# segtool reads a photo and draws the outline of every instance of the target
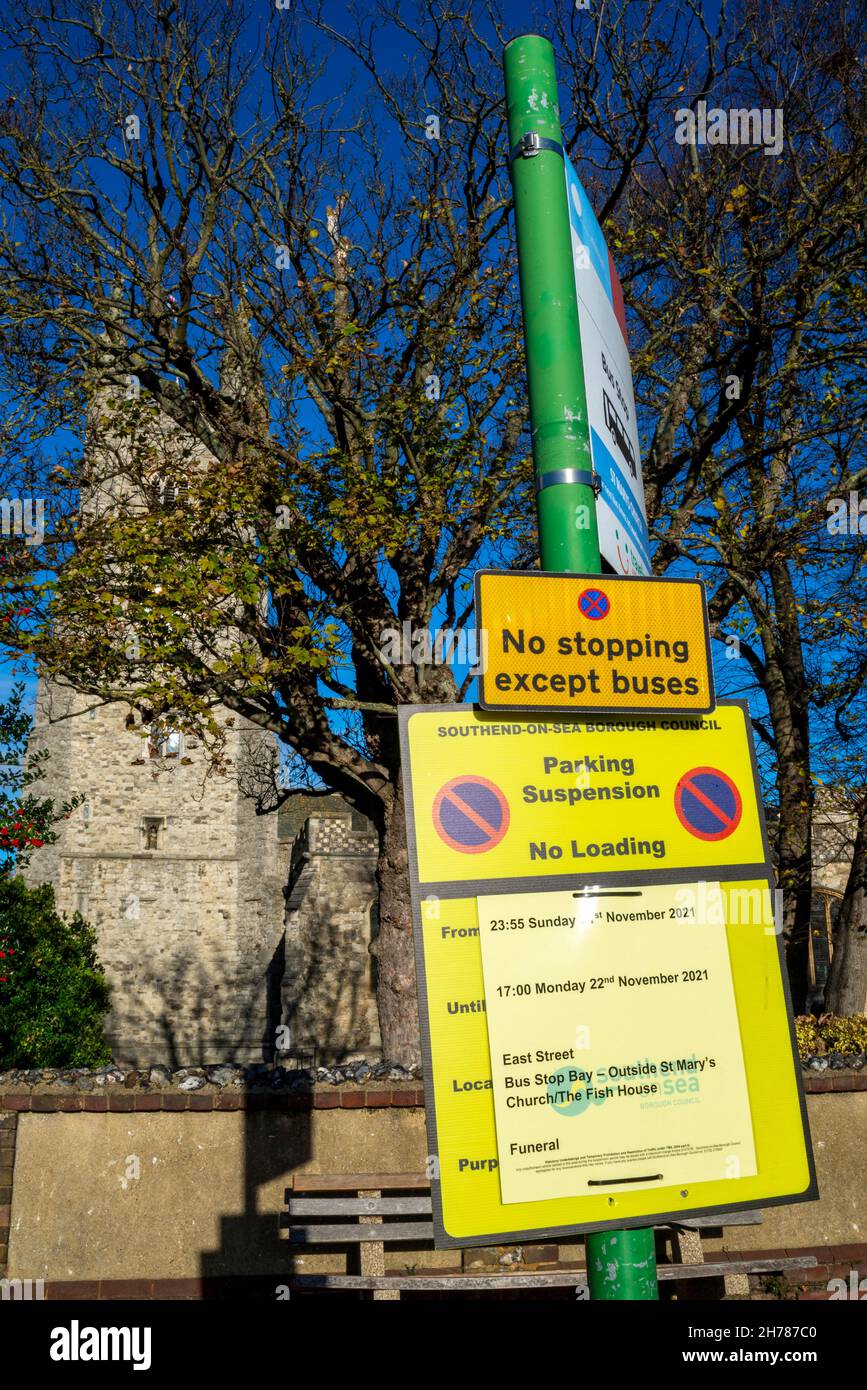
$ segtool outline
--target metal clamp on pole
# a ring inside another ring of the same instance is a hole
[[[567,468],[550,470],[546,473],[536,475],[535,482],[535,491],[537,495],[543,488],[561,484],[577,484],[592,487],[595,496],[599,496],[602,490],[602,480],[598,473],[589,470]]]
[[[550,150],[558,154],[561,158],[565,158],[562,144],[552,139],[542,136],[538,132],[532,131],[524,134],[511,151],[509,159],[510,167],[516,159],[533,157],[543,150]]]

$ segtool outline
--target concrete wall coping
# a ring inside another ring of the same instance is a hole
[[[0,1091],[0,1111],[44,1113],[67,1112],[100,1113],[110,1112],[181,1111],[203,1112],[235,1110],[305,1111],[316,1109],[344,1109],[421,1108],[424,1104],[424,1088],[416,1083],[394,1084],[373,1082],[346,1085],[319,1083],[303,1088],[276,1091],[252,1088],[203,1088],[196,1091],[114,1084],[105,1086],[99,1094],[52,1089],[51,1083],[31,1087],[21,1086]],[[835,1072],[828,1074],[804,1074],[804,1086],[806,1094],[867,1092],[867,1072]]]
[[[50,1085],[3,1092],[0,1096],[0,1111],[26,1113],[82,1112],[87,1113],[161,1111],[169,1112],[194,1111],[204,1112],[234,1110],[305,1111],[315,1109],[377,1109],[389,1107],[420,1108],[424,1105],[423,1087],[410,1083],[406,1085],[315,1085],[304,1090],[272,1091],[235,1089],[189,1092],[173,1089],[148,1089],[136,1087],[111,1086],[100,1094],[52,1091]]]

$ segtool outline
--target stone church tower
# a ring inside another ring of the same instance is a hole
[[[79,793],[88,798],[63,824],[58,842],[35,852],[28,874],[32,882],[52,882],[59,910],[67,916],[78,910],[97,930],[99,956],[113,991],[108,1033],[115,1060],[131,1065],[258,1061],[272,1049],[279,1012],[280,979],[273,967],[281,948],[288,853],[279,848],[275,816],[259,816],[231,773],[212,775],[198,741],[176,732],[154,741],[144,737],[140,718],[126,707],[75,694],[56,682],[40,680],[32,745],[50,750],[44,789],[58,801]],[[230,729],[226,751],[236,769],[243,757],[245,740],[262,737],[256,730]]]
[[[324,1060],[378,1055],[379,1043],[369,941],[374,928],[375,841],[342,804],[322,819],[317,798],[302,815],[257,814],[254,800],[239,785],[239,772],[275,751],[274,737],[218,706],[211,712],[225,733],[224,772],[214,770],[200,740],[177,729],[144,726],[140,710],[76,692],[59,677],[39,679],[32,746],[50,753],[41,789],[58,804],[82,794],[87,800],[58,826],[58,842],[34,851],[26,878],[53,884],[58,910],[67,917],[78,911],[95,929],[113,1000],[107,1030],[115,1061],[132,1066],[263,1061],[285,1046]],[[211,456],[143,401],[116,427],[118,391],[100,385],[92,392],[81,512],[83,526],[102,516],[166,505],[159,461],[171,483],[170,506],[183,505],[183,479],[208,466]],[[230,313],[220,389],[232,395],[249,376],[249,336],[243,314]]]
[[[107,1028],[116,1061],[130,1064],[259,1061],[272,1050],[280,1017],[280,983],[273,962],[280,958],[289,850],[278,847],[276,815],[257,815],[254,802],[239,789],[238,773],[248,757],[274,738],[217,706],[212,712],[226,733],[225,772],[214,771],[199,740],[170,727],[151,731],[129,705],[77,694],[57,679],[39,681],[32,746],[50,752],[43,789],[59,803],[78,794],[87,799],[60,828],[60,840],[34,853],[28,878],[53,884],[59,910],[67,916],[77,910],[97,929],[100,957],[112,988],[113,1009]],[[170,506],[184,505],[181,478],[208,466],[210,455],[198,444],[182,439],[175,425],[132,390],[133,407],[116,414],[124,393],[98,383],[91,392],[81,502],[82,525],[121,508],[132,512],[166,504],[161,466],[172,479]],[[231,392],[237,376],[237,351],[224,356],[223,389]]]

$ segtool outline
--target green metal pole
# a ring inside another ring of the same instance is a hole
[[[513,40],[504,50],[504,71],[527,369],[541,567],[545,570],[599,574],[601,570],[595,500],[592,483],[590,439],[582,361],[553,48],[547,39],[529,34]],[[589,1234],[586,1239],[588,1280],[593,1300],[655,1300],[658,1296],[653,1229],[638,1229]]]
[[[590,482],[591,456],[568,212],[553,48],[547,39],[530,35],[513,40],[504,50],[504,66],[527,371],[541,565],[544,570],[601,573],[594,493]],[[543,142],[537,154],[516,153],[525,138],[535,135]],[[574,480],[553,482],[565,474]]]
[[[650,1227],[592,1233],[588,1233],[585,1239],[587,1271],[590,1294],[592,1301],[657,1301],[658,1289],[654,1234]]]

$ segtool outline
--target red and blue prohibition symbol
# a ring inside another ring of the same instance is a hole
[[[608,596],[600,589],[589,588],[583,591],[578,600],[579,607],[583,615],[589,619],[596,620],[606,617],[610,610],[611,605]]]
[[[710,767],[696,767],[682,776],[676,787],[674,798],[676,813],[681,823],[691,834],[704,841],[720,841],[731,835],[739,825],[742,814],[742,800],[736,785],[724,772]]]
[[[447,782],[436,795],[433,806],[433,822],[438,834],[449,847],[462,853],[475,854],[490,850],[500,843],[508,830],[510,816],[508,802],[502,791],[492,782],[480,776],[463,775]]]

